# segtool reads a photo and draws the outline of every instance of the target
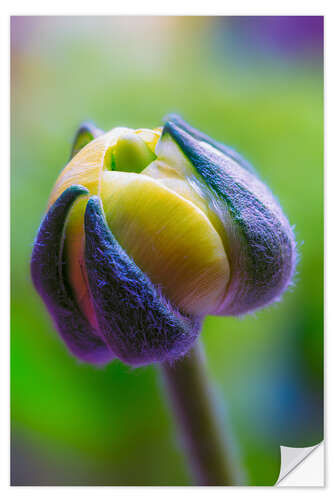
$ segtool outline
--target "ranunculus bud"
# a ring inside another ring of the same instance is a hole
[[[295,268],[295,243],[291,228],[279,205],[266,186],[259,180],[252,167],[236,152],[193,129],[178,117],[171,115],[162,130],[116,128],[105,134],[87,123],[78,132],[73,149],[74,156],[62,172],[51,194],[48,211],[37,235],[32,258],[32,276],[35,285],[45,302],[62,336],[75,356],[88,362],[105,363],[115,356],[132,365],[178,359],[188,351],[199,334],[201,322],[205,315],[239,315],[256,310],[278,299],[290,283]]]

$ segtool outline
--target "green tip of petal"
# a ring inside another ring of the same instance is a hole
[[[136,134],[129,131],[120,136],[117,142],[114,152],[112,165],[112,169],[124,172],[128,172],[139,173],[157,157],[154,154],[143,140]]]

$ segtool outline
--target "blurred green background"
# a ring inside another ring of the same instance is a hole
[[[187,485],[191,482],[176,434],[173,420],[161,388],[158,367],[151,366],[134,370],[117,361],[102,369],[78,363],[65,349],[29,279],[29,262],[33,241],[51,190],[60,170],[67,162],[74,133],[82,120],[90,119],[106,131],[115,126],[157,127],[166,113],[177,112],[196,127],[247,156],[278,197],[296,231],[300,257],[294,284],[280,303],[244,319],[207,317],[202,334],[209,371],[245,475],[245,484],[272,485],[279,475],[280,457],[279,446],[311,446],[322,439],[323,425],[323,106],[322,18],[318,17],[12,17],[11,22],[11,173],[11,233],[11,359],[12,485]]]

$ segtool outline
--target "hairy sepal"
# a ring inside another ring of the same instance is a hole
[[[217,314],[224,315],[241,315],[254,311],[279,299],[290,283],[295,270],[296,254],[296,246],[293,231],[279,204],[270,191],[259,179],[249,165],[219,144],[186,124],[180,119],[166,122],[161,138],[170,136],[193,166],[197,174],[209,189],[212,200],[211,204],[223,223],[227,241],[224,241],[231,269],[231,277],[226,294]]]
[[[73,204],[79,197],[88,193],[87,189],[81,186],[74,185],[64,191],[48,211],[41,224],[34,244],[31,262],[31,274],[34,285],[44,302],[54,322],[56,327],[72,354],[82,361],[95,364],[105,364],[115,357],[110,349],[91,326],[78,307],[69,286],[66,282],[63,258],[63,240],[64,228],[68,214]]]
[[[194,343],[200,331],[201,319],[182,314],[163,297],[149,279],[126,253],[114,237],[107,225],[99,197],[94,196],[89,199],[85,214],[85,228],[86,242],[85,253],[86,265],[90,289],[98,323],[99,329],[105,341],[116,355],[122,361],[133,366],[145,365],[154,362],[172,361],[185,355]]]

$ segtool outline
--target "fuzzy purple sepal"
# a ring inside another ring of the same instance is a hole
[[[92,196],[88,202],[85,214],[85,224],[86,246],[85,251],[86,265],[92,298],[100,331],[106,342],[119,359],[134,366],[142,365],[154,362],[172,361],[184,355],[190,348],[198,336],[201,324],[200,320],[180,313],[162,296],[148,278],[122,248],[114,237],[107,225],[99,197]]]
[[[70,289],[66,281],[62,251],[65,222],[70,209],[73,204],[78,197],[88,193],[87,189],[81,186],[71,186],[61,195],[48,211],[40,226],[34,245],[31,262],[31,274],[34,285],[42,298],[59,332],[72,354],[83,361],[98,364],[109,362],[114,356],[111,350],[94,330],[78,308]]]
[[[223,223],[228,241],[224,241],[230,264],[231,276],[226,294],[218,312],[221,315],[242,315],[267,305],[279,299],[282,294],[290,284],[295,270],[296,254],[296,246],[293,231],[279,204],[270,191],[259,179],[254,170],[241,156],[192,128],[179,117],[172,115],[165,125],[162,134],[169,134],[189,160],[210,191],[214,208]]]

